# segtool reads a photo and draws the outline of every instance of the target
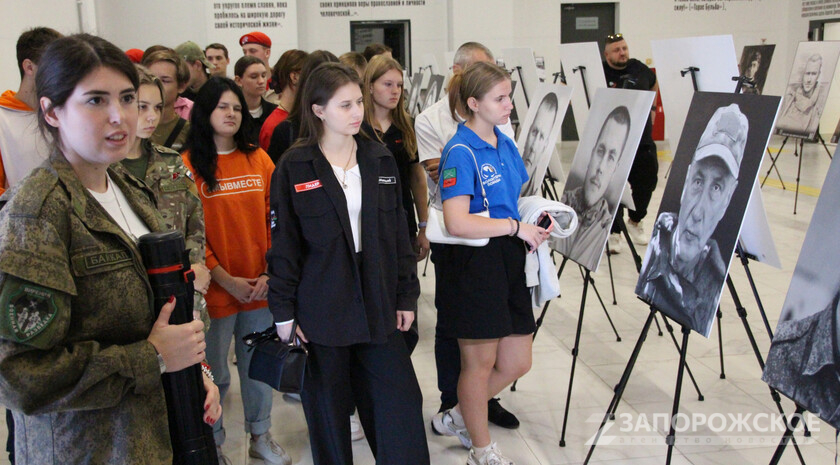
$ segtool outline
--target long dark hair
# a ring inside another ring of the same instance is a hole
[[[215,132],[210,122],[211,114],[216,108],[224,92],[231,91],[236,95],[241,105],[242,121],[240,126],[234,137],[235,146],[248,156],[258,147],[248,140],[247,134],[251,134],[253,119],[248,111],[244,95],[238,85],[232,79],[215,76],[209,79],[200,89],[196,97],[190,118],[191,128],[184,146],[190,151],[190,160],[195,172],[202,178],[212,191],[218,187],[216,176],[218,153],[214,137]]]
[[[288,86],[291,84],[291,74],[295,72],[300,73],[304,62],[309,54],[304,51],[296,49],[290,49],[283,53],[272,70],[271,80],[271,84],[274,91],[279,94]]]
[[[357,72],[346,65],[339,63],[322,63],[308,75],[303,88],[298,94],[301,98],[299,115],[300,127],[299,137],[294,146],[317,144],[323,133],[323,123],[314,113],[312,108],[314,104],[325,106],[339,88],[349,83],[361,86],[361,82]]]
[[[296,93],[293,107],[290,111],[287,119],[297,121],[299,121],[299,117],[302,94],[301,89],[305,86],[305,82],[309,74],[320,65],[327,62],[334,63],[340,63],[337,57],[331,52],[323,50],[316,50],[308,55],[305,60],[299,76],[298,84],[298,88]]]
[[[74,91],[78,83],[95,70],[101,67],[110,68],[126,76],[136,90],[139,85],[138,75],[134,65],[121,49],[102,38],[87,34],[78,34],[56,39],[49,44],[38,63],[38,70],[35,81],[38,100],[45,96],[51,101],[47,111],[63,106]],[[46,123],[44,116],[45,110],[38,106],[38,119],[41,133],[50,135],[56,147],[60,147],[59,129]]]

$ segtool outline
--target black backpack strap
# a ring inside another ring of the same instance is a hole
[[[163,146],[171,149],[175,141],[186,124],[186,120],[180,117],[175,126],[170,134],[164,143]]]

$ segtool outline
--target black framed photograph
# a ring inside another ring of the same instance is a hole
[[[711,332],[720,298],[763,155],[771,133],[781,97],[744,94],[697,92],[693,97],[662,200],[635,292],[644,301],[678,323],[708,337]]]

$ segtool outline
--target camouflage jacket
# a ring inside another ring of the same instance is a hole
[[[835,428],[840,428],[840,371],[837,362],[834,338],[836,317],[840,295],[835,295],[831,303],[819,312],[798,320],[780,322],[772,341],[762,379],[780,392],[815,414]]]
[[[686,273],[680,274],[673,263],[675,251],[675,235],[679,218],[677,213],[662,212],[658,217],[636,288],[637,295],[680,324],[686,325],[707,337],[711,331],[727,270],[718,245],[714,239],[709,239],[693,268]]]
[[[194,182],[179,153],[146,140],[142,143],[141,148],[148,161],[144,181],[149,189],[155,194],[158,209],[168,230],[177,230],[184,233],[186,247],[190,252],[190,262],[194,264],[205,264],[205,232],[203,208]],[[198,312],[207,332],[211,322],[204,297],[196,292],[194,300],[194,310]]]
[[[205,239],[204,216],[201,202],[194,182],[179,153],[175,151],[162,146],[146,142],[142,145],[143,151],[149,155],[148,164],[144,181],[149,188],[153,191],[157,199],[157,205],[167,229],[183,231],[185,238],[186,246],[190,251],[190,263],[204,263],[205,255]]]
[[[71,166],[60,153],[52,153],[51,158],[0,199],[5,205],[0,212],[0,397],[0,402],[14,411],[16,429],[16,464],[172,464],[172,455],[164,394],[154,347],[147,341],[154,319],[152,292],[136,245],[107,214],[76,177]],[[108,169],[111,178],[129,200],[131,207],[153,232],[166,229],[143,184],[122,172]]]

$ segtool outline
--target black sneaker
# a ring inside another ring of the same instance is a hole
[[[515,429],[519,427],[520,423],[516,416],[500,405],[498,398],[494,398],[488,401],[488,421],[496,425],[508,429]]]

